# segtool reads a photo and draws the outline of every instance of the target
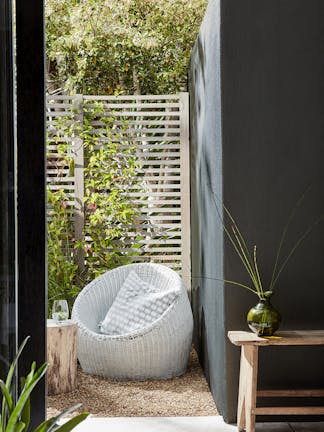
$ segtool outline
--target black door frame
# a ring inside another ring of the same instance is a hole
[[[45,168],[45,123],[44,44],[44,0],[16,0],[16,57],[17,79],[17,153],[18,157],[17,176],[17,187],[18,215],[17,219],[18,245],[17,255],[18,259],[18,340],[19,344],[27,335],[31,336],[20,365],[20,373],[25,374],[30,368],[31,362],[35,361],[40,366],[46,359],[47,276],[46,261],[46,221]],[[46,386],[44,378],[35,389],[32,396],[32,426],[44,420],[46,405]]]
[[[15,178],[15,152],[14,109],[13,56],[13,47],[12,4],[11,0],[0,1],[0,187],[0,312],[1,320],[0,335],[0,375],[2,379],[8,370],[8,361],[13,357],[16,347],[16,312],[15,308],[16,298],[16,250],[15,245],[16,241]]]

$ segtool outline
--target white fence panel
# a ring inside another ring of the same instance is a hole
[[[180,272],[190,290],[190,197],[189,174],[189,106],[187,92],[175,95],[121,96],[47,96],[47,128],[48,138],[47,159],[47,183],[51,190],[64,189],[71,199],[70,203],[74,208],[75,236],[79,239],[84,231],[84,192],[83,169],[87,162],[84,158],[82,139],[75,133],[71,139],[60,132],[60,121],[64,118],[65,125],[77,121],[82,125],[83,119],[83,109],[90,109],[100,102],[104,109],[103,115],[113,117],[113,136],[100,138],[98,145],[108,139],[121,143],[121,148],[131,142],[135,147],[137,161],[136,179],[131,188],[125,191],[121,185],[121,193],[126,195],[141,214],[134,225],[125,227],[123,241],[116,246],[124,252],[134,252],[130,259],[136,262],[152,262],[163,263]],[[72,174],[66,165],[59,149],[62,144],[65,152],[74,158],[74,170]],[[103,123],[96,119],[92,124],[95,132],[104,132]],[[141,233],[140,247],[132,249],[139,232]],[[80,266],[84,259],[82,255],[78,257]]]

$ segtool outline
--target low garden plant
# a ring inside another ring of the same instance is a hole
[[[89,413],[82,413],[68,420],[66,423],[60,424],[59,421],[63,416],[80,407],[80,404],[70,408],[62,412],[58,415],[43,422],[32,431],[29,429],[30,421],[30,396],[35,387],[44,376],[48,367],[48,363],[45,363],[37,369],[35,362],[32,363],[30,371],[26,377],[20,379],[21,388],[17,398],[15,395],[15,377],[17,370],[18,361],[29,338],[28,336],[22,343],[9,369],[7,376],[5,380],[0,380],[0,386],[2,394],[2,403],[0,423],[0,432],[68,432],[75,428],[80,423],[88,417]]]

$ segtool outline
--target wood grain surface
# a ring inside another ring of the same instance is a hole
[[[62,393],[70,392],[76,387],[77,377],[77,324],[67,324],[69,325],[53,326],[47,326],[47,354],[49,366],[47,376],[48,394],[51,395]]]

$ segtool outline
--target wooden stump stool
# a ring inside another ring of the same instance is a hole
[[[47,322],[47,356],[49,365],[47,375],[48,394],[51,395],[72,391],[76,387],[77,379],[77,325],[68,320],[65,324],[56,324],[54,320],[49,319]]]

